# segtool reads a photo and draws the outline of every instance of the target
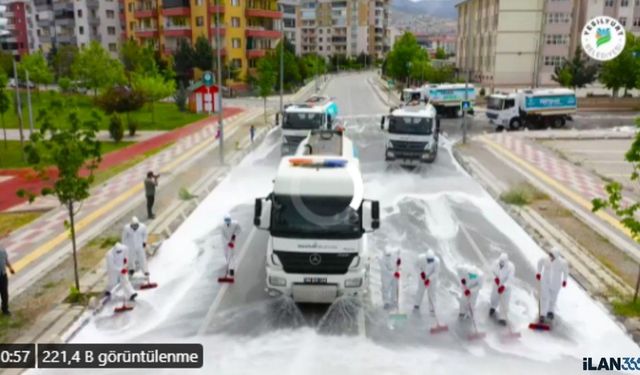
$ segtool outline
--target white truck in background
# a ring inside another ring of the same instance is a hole
[[[440,125],[440,120],[434,107],[427,103],[418,103],[394,109],[388,116],[383,116],[381,120],[381,129],[386,133],[385,161],[405,165],[415,165],[434,162],[437,156]]]
[[[366,288],[368,276],[368,262],[367,233],[378,229],[380,224],[379,202],[364,199],[363,183],[358,159],[354,157],[353,145],[341,132],[313,131],[298,149],[298,155],[282,157],[274,182],[273,192],[267,197],[255,199],[254,224],[259,229],[268,230],[270,235],[267,241],[266,276],[266,290],[271,296],[285,295],[300,303],[331,303],[341,296],[353,296],[361,294]]]
[[[337,105],[332,99],[327,96],[313,96],[301,104],[295,104],[286,106],[282,120],[282,142],[281,151],[282,155],[291,155],[295,153],[301,141],[305,139],[308,135],[310,130],[323,129],[331,129],[338,114],[338,109]]]
[[[412,88],[404,88],[401,94],[401,98],[402,105],[407,105],[412,102],[418,102],[426,100],[424,87],[417,87]]]
[[[424,86],[425,97],[428,102],[433,105],[440,116],[449,117],[458,117],[462,116],[462,103],[467,100],[470,104],[469,111],[472,112],[476,97],[476,87],[472,84],[452,84],[446,83],[444,84],[428,85]]]
[[[487,99],[487,110],[486,114],[491,124],[495,126],[498,131],[505,129],[516,130],[524,126],[529,127],[551,127],[558,128],[565,125],[577,111],[577,102],[575,91],[564,88],[521,90],[512,93],[498,93],[490,95]]]

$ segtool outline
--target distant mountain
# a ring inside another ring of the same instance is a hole
[[[391,7],[392,13],[402,13],[415,16],[431,16],[435,18],[440,18],[453,19],[457,18],[457,12],[455,5],[461,1],[459,0],[422,0],[418,1],[404,0],[391,0]]]

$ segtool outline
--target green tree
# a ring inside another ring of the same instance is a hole
[[[193,61],[193,66],[198,68],[204,71],[211,70],[213,66],[213,50],[207,38],[203,36],[201,36],[196,39],[194,50]]]
[[[111,58],[107,51],[96,41],[92,41],[89,46],[82,49],[78,54],[74,61],[72,68],[73,76],[80,81],[82,86],[94,91],[94,96],[97,96],[98,90],[109,87],[116,84],[124,82],[125,79],[123,65],[119,60]]]
[[[182,40],[178,43],[178,47],[173,57],[174,63],[174,68],[176,75],[178,79],[184,82],[188,81],[192,74],[192,70],[194,66],[194,59],[195,51],[188,42]]]
[[[109,127],[109,133],[112,139],[117,143],[121,141],[124,136],[124,126],[121,119],[117,114],[113,114],[110,118]]]
[[[13,76],[13,61],[14,59],[12,54],[8,52],[2,51],[0,51],[0,71],[2,71],[8,76]]]
[[[71,77],[72,73],[71,68],[78,53],[78,48],[74,45],[63,45],[51,50],[50,57],[50,61],[51,68],[55,76],[58,80],[63,77]]]
[[[5,113],[10,109],[11,103],[10,96],[6,89],[8,81],[7,75],[0,69],[0,121],[3,129],[4,141],[4,145],[6,150],[8,146],[6,128],[4,117]]]
[[[429,74],[428,81],[432,83],[443,83],[452,82],[454,79],[454,75],[455,73],[453,67],[449,66],[444,66],[440,67],[432,67]]]
[[[283,58],[284,62],[284,67],[283,82],[285,90],[290,90],[300,85],[303,81],[298,62],[298,57],[291,51],[292,45],[285,38],[284,45],[284,54]],[[283,43],[281,41],[276,47],[268,56],[271,60],[272,66],[275,66],[276,78],[276,82],[280,82],[280,51],[283,47]]]
[[[123,65],[124,70],[129,80],[131,73],[139,73],[154,74],[158,72],[158,68],[156,62],[155,52],[150,46],[141,46],[136,40],[130,39],[123,43],[120,49],[120,59]]]
[[[31,135],[30,140],[25,147],[28,162],[43,180],[49,179],[49,171],[51,166],[56,167],[58,172],[51,187],[45,187],[39,192],[33,192],[22,189],[17,193],[20,197],[28,197],[31,203],[37,195],[55,195],[61,204],[66,207],[70,220],[64,224],[69,229],[72,243],[75,285],[76,289],[80,290],[77,255],[75,224],[76,204],[89,197],[90,193],[90,186],[94,179],[94,172],[101,160],[101,144],[97,139],[98,125],[100,121],[99,115],[94,111],[89,119],[81,121],[76,112],[72,112],[65,116],[60,116],[64,109],[61,102],[57,101],[51,104],[51,108],[41,111],[38,117],[40,125],[38,130]]]
[[[439,47],[436,49],[435,58],[435,59],[442,60],[447,59],[447,54],[443,48]]]
[[[58,79],[58,85],[62,93],[66,93],[65,94],[70,92],[72,88],[72,81],[67,77],[62,77]]]
[[[53,75],[50,70],[46,59],[42,52],[37,52],[30,54],[23,57],[18,67],[18,75],[22,81],[26,80],[26,72],[28,72],[30,82],[33,82],[36,86],[49,84],[53,82]]]
[[[158,74],[156,75],[151,75],[135,74],[133,78],[133,86],[134,90],[139,91],[143,96],[146,102],[150,104],[152,119],[152,123],[155,123],[155,112],[154,103],[173,94],[175,90],[175,82],[173,81],[167,80],[162,76]]]
[[[640,74],[640,60],[633,55],[633,51],[640,51],[640,38],[634,37],[632,33],[627,33],[626,45],[621,54],[614,59],[603,63],[601,69],[599,79],[606,87],[612,90],[613,96],[617,96],[619,89],[623,88],[625,96],[628,89],[632,89],[637,86],[638,75]]]
[[[258,61],[257,68],[257,74],[256,81],[259,91],[259,95],[263,98],[264,108],[264,117],[265,125],[267,122],[267,98],[273,91],[274,86],[276,82],[275,66],[273,64],[272,60],[267,58],[262,58]]]
[[[387,75],[399,81],[404,81],[410,78],[412,63],[423,56],[424,56],[424,51],[417,42],[415,36],[409,32],[405,32],[394,44],[393,47],[387,56],[385,67]]]
[[[571,59],[564,58],[562,64],[555,67],[552,79],[565,87],[569,87],[574,89],[583,87],[594,82],[597,76],[598,70],[598,66],[590,62],[583,53],[579,46]]]
[[[181,81],[180,80],[178,89],[174,94],[174,100],[180,112],[184,112],[187,110],[188,94],[183,82]]]
[[[121,114],[126,114],[127,120],[127,125],[131,127],[131,120],[130,113],[138,110],[143,107],[145,100],[142,93],[127,86],[117,85],[109,88],[97,99],[96,104],[108,114],[118,113]]]

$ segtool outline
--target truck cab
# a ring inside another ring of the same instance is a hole
[[[440,120],[432,104],[420,103],[415,105],[406,106],[393,110],[389,116],[383,116],[381,122],[381,129],[385,132],[386,136],[385,158],[387,162],[405,165],[415,165],[434,162],[437,156],[440,125]]]
[[[282,123],[282,144],[281,149],[282,155],[290,155],[295,153],[301,141],[305,139],[308,135],[310,130],[323,129],[332,129],[335,120],[338,114],[338,109],[336,103],[330,98],[326,96],[313,96],[303,103],[299,104],[290,105],[285,108]]]
[[[400,98],[403,105],[408,105],[413,102],[420,102],[425,100],[424,90],[421,88],[406,88],[402,90],[401,98]]]
[[[517,104],[517,97],[515,93],[508,94],[502,93],[491,94],[487,99],[487,106],[486,115],[489,120],[489,122],[497,128],[506,129],[504,128],[515,129],[517,124],[518,123],[514,123],[514,119],[519,118],[519,110]]]
[[[273,192],[267,197],[255,199],[254,224],[257,228],[268,231],[266,270],[266,291],[273,296],[285,295],[300,303],[331,303],[341,296],[355,296],[363,293],[367,284],[369,255],[366,238],[368,233],[379,228],[379,202],[364,199],[364,188],[358,159],[353,157],[345,138],[336,131],[330,138],[327,131],[314,131],[309,137],[305,146],[299,148],[300,155],[282,157],[274,182]]]

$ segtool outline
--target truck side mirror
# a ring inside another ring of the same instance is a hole
[[[374,201],[364,200],[362,206],[362,228],[364,232],[371,232],[379,228],[380,224],[379,217],[379,201]]]
[[[440,116],[436,116],[436,134],[439,134],[441,131],[441,121]]]
[[[270,200],[263,198],[258,198],[255,200],[254,213],[254,225],[260,229],[267,230],[270,228],[272,202]]]
[[[276,126],[280,126],[281,125],[280,120],[281,116],[280,112],[277,112],[275,116],[275,124]]]
[[[383,130],[384,132],[385,128],[385,118],[386,118],[385,116],[381,116],[381,124],[380,122],[381,130]]]

